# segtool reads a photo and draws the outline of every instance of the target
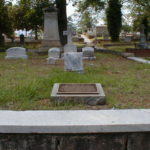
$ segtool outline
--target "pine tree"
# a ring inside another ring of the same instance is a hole
[[[108,5],[108,7],[106,11],[107,20],[108,30],[112,41],[118,41],[119,39],[119,35],[121,30],[122,24],[122,15],[121,8],[122,6],[119,0],[109,0]]]

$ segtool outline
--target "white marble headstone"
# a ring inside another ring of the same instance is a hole
[[[50,64],[55,64],[56,62],[60,57],[60,50],[61,52],[60,48],[51,48],[50,50],[49,48],[48,54],[47,63]]]
[[[84,71],[83,64],[83,59],[82,61],[83,54],[82,53],[72,52],[67,52],[69,53],[65,53],[64,56],[64,60],[65,70],[68,71],[72,71],[83,72]]]
[[[52,48],[50,49],[49,49],[48,53],[48,57],[59,58],[60,58],[60,48]]]
[[[26,49],[21,47],[12,47],[14,48],[10,48],[6,50],[6,54],[5,59],[16,59],[20,58],[23,59],[27,59],[28,57],[26,54]]]

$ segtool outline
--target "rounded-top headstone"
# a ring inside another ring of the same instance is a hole
[[[59,58],[60,58],[60,52],[61,52],[60,48],[52,48],[50,49],[49,49],[48,53],[48,57]]]
[[[84,47],[83,49],[82,47],[83,57],[94,57],[94,48],[92,47]]]
[[[6,57],[4,58],[9,59],[16,59],[20,58],[23,59],[27,59],[28,57],[26,54],[26,49],[21,47],[13,47],[6,50]]]

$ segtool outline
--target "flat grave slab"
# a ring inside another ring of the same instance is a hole
[[[95,133],[115,133],[138,132],[150,132],[150,109],[138,109],[140,110],[135,109],[129,110],[85,110],[63,111],[0,111],[0,133],[8,134],[14,133],[23,134],[21,133],[30,134],[45,134],[43,133],[50,134],[66,134]]]
[[[98,83],[94,84],[88,84],[70,83],[65,83],[61,84],[58,83],[54,84],[53,89],[51,95],[51,96],[56,102],[60,103],[64,103],[69,101],[73,101],[79,103],[84,103],[90,105],[98,105],[105,104],[105,94],[101,85],[101,84]]]

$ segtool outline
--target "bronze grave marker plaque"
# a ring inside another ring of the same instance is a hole
[[[98,93],[97,89],[96,84],[80,84],[74,83],[76,84],[60,84],[58,91],[58,94],[98,94]]]

